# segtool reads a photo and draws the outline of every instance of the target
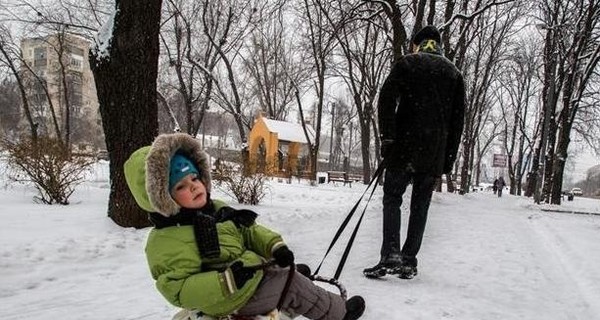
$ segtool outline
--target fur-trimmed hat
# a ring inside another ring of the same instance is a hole
[[[175,154],[181,154],[188,158],[198,170],[198,176],[205,186],[207,193],[211,192],[211,185],[210,166],[208,160],[208,156],[202,149],[199,141],[187,134],[179,133],[159,135],[151,145],[139,149],[132,154],[124,165],[125,177],[129,187],[136,201],[141,208],[150,212],[157,212],[167,217],[177,214],[181,208],[171,197],[169,188],[171,160]]]
[[[439,31],[436,27],[432,25],[429,25],[424,27],[413,36],[412,43],[416,45],[418,45],[423,41],[429,39],[433,40],[439,43],[441,42],[441,36]]]

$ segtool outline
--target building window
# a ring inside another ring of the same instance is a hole
[[[42,67],[47,65],[47,48],[45,47],[38,47],[34,49],[34,67]]]
[[[83,97],[82,92],[83,88],[82,85],[82,81],[81,74],[73,73],[68,75],[67,81],[69,90],[70,102],[75,114],[80,114],[81,110],[81,107],[83,103]]]
[[[71,45],[67,45],[66,47],[66,51],[71,54],[83,57],[84,53],[84,50],[80,48]]]
[[[75,69],[80,70],[82,69],[82,60],[78,59],[74,57],[71,57],[69,62],[69,66],[70,66]]]

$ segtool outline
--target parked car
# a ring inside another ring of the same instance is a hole
[[[582,190],[581,189],[582,188],[577,188],[572,188],[571,190],[571,194],[575,195],[576,196],[582,196],[583,194]]]

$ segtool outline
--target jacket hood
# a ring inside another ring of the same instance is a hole
[[[181,208],[172,198],[169,192],[169,169],[171,157],[177,152],[184,154],[192,160],[200,171],[199,177],[206,187],[207,194],[211,192],[211,181],[209,160],[207,154],[202,150],[200,142],[187,134],[179,133],[159,135],[151,145],[139,149],[133,153],[124,165],[125,175],[128,185],[138,204],[142,209],[151,212],[157,212],[167,217],[177,214]]]

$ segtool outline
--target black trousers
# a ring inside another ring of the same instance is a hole
[[[413,261],[416,267],[416,256],[420,249],[425,228],[432,195],[435,185],[436,177],[430,174],[408,172],[403,170],[391,169],[386,169],[384,185],[383,208],[383,241],[381,249],[381,257],[382,261],[392,254],[401,254],[403,259],[407,262]],[[410,203],[410,213],[406,240],[400,251],[401,206],[402,202],[402,197],[405,192],[408,185],[411,181],[413,185]]]

